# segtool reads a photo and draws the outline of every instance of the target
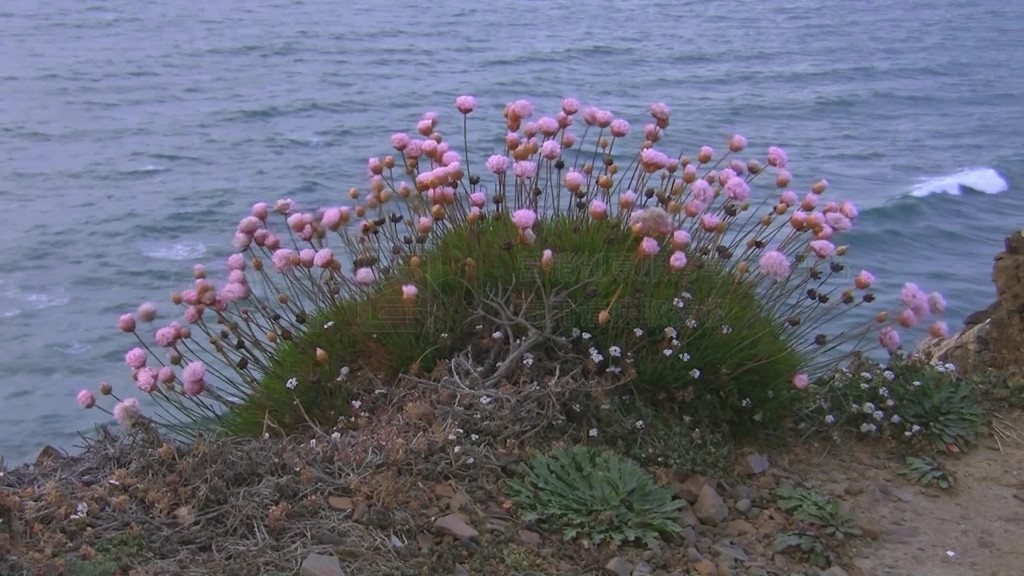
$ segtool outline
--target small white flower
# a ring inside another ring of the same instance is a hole
[[[721,330],[722,334],[727,334],[731,333],[732,329],[730,326],[726,325],[722,325]]]
[[[596,428],[591,428],[588,433],[589,437],[597,437],[598,435],[598,429]]]
[[[944,373],[947,371],[946,370],[944,365],[940,363],[936,363],[935,366],[935,370],[940,373]]]
[[[457,453],[461,452],[461,446],[455,446],[453,449],[454,454],[455,453]]]
[[[571,332],[572,338],[580,337],[581,333],[580,329],[576,328],[572,328]]]
[[[679,357],[682,361],[686,362],[690,360],[691,356],[687,353],[685,352],[681,354],[680,353]]]
[[[592,336],[589,332],[583,332],[582,331],[581,336],[584,340],[589,340],[593,337]]]
[[[88,511],[88,505],[84,502],[79,502],[76,507],[76,512],[71,515],[69,519],[76,519],[83,518],[87,515]]]
[[[331,328],[335,325],[334,321],[328,321],[328,322],[324,324],[323,328],[326,330]]]
[[[872,433],[876,431],[877,427],[873,424],[865,423],[860,426],[860,431],[863,433]]]
[[[289,390],[293,390],[297,387],[298,381],[296,377],[291,377],[293,378],[288,379],[285,385]]]
[[[824,420],[826,424],[831,425],[835,423],[835,417],[831,414],[829,414],[825,416]]]
[[[879,421],[883,420],[885,416],[884,412],[880,410],[877,410],[872,413],[873,418],[877,421]]]
[[[899,424],[901,421],[901,417],[898,415],[894,415],[890,418],[890,422],[894,424]]]
[[[580,412],[581,410],[581,405],[578,403],[573,403],[571,407],[575,412]]]
[[[862,390],[866,390],[870,388],[870,384],[866,382],[862,382],[861,384],[860,382],[860,387]]]
[[[634,332],[635,336],[639,338],[643,336],[644,332],[641,328],[634,328]]]
[[[529,367],[533,364],[535,359],[533,353],[525,353],[522,362],[524,366]]]
[[[670,357],[673,355],[673,351],[671,348],[667,348],[662,351],[662,352],[666,357]]]
[[[457,436],[454,434],[452,433],[447,436],[448,441],[449,440],[451,440],[453,441],[457,439]]]
[[[310,448],[316,448],[317,442],[315,438],[310,440],[308,445],[309,445]]]
[[[684,291],[680,293],[680,297],[688,300],[692,299],[692,295],[688,292]]]
[[[477,330],[481,330],[483,329],[483,325],[481,324],[479,324],[475,326],[476,331]]]
[[[700,377],[701,373],[699,369],[695,368],[689,372],[689,373],[692,378],[696,379]]]
[[[386,394],[386,390],[384,389],[376,389],[373,393],[377,395]]]
[[[340,440],[341,436],[340,432],[335,431],[331,435],[331,440],[336,442]]]
[[[895,401],[893,399],[889,398],[890,399],[887,399],[885,404],[886,404],[887,407],[891,407],[895,405]]]
[[[920,381],[916,380],[912,382],[912,386],[916,387],[920,387],[922,384]]]
[[[350,373],[350,368],[347,366],[343,366],[339,371],[339,379],[343,380],[347,378],[347,377]]]
[[[362,402],[358,400],[354,400],[350,403],[353,409],[358,410],[362,407]]]
[[[955,365],[951,363],[947,363],[943,365],[947,372],[954,372],[956,369]]]
[[[886,387],[880,387],[878,393],[883,397],[889,397],[889,389]]]
[[[634,426],[637,430],[641,430],[645,428],[645,424],[644,420],[640,419],[635,422]]]
[[[677,347],[680,345],[680,341],[676,339],[672,339],[670,343],[672,347]]]
[[[492,340],[496,341],[500,341],[504,338],[504,334],[500,331],[495,331],[491,336]]]
[[[683,299],[679,298],[674,298],[673,301],[673,305],[678,308],[681,308],[685,306],[685,302]]]
[[[448,338],[449,334],[446,332],[440,334],[440,338],[444,339]]]
[[[748,398],[744,398],[741,402],[741,406],[744,407],[749,407],[752,405],[752,401]]]
[[[270,438],[270,434],[268,432],[264,432],[262,436],[262,439],[266,440]]]
[[[887,380],[892,381],[895,379],[895,375],[892,371],[888,370],[887,370],[883,372],[883,375]]]
[[[913,435],[921,431],[921,427],[919,425],[913,424],[910,431]]]
[[[866,380],[870,380],[874,377],[873,376],[870,372],[860,372],[860,377]]]
[[[869,414],[873,413],[876,409],[875,405],[873,403],[869,402],[865,402],[862,406],[862,410],[865,414]]]
[[[473,457],[469,457],[465,460],[467,464],[471,464],[475,462],[475,460]]]
[[[481,397],[479,401],[483,405],[488,405],[494,400],[490,397],[485,395]]]
[[[479,439],[479,435],[477,434],[471,434],[470,436],[470,440],[475,442],[476,441]]]
[[[609,349],[609,355],[613,357],[620,357],[621,355],[621,350],[622,349],[617,346],[611,346]]]
[[[697,327],[698,323],[697,322],[694,318],[689,318],[685,323],[685,325],[689,328],[693,329]]]
[[[607,372],[614,374],[618,374],[622,371],[621,367],[616,366],[612,366],[607,368]]]
[[[674,339],[677,337],[677,331],[672,327],[667,327],[663,330],[667,338]]]

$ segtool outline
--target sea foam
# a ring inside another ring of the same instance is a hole
[[[997,171],[991,168],[967,168],[952,174],[937,177],[925,178],[908,192],[909,196],[922,198],[935,194],[961,195],[965,190],[989,194],[998,194],[1008,190],[1008,183]]]

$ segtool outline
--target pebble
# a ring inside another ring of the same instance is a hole
[[[752,509],[752,503],[748,498],[744,498],[737,501],[735,505],[736,511],[742,514],[745,514]]]

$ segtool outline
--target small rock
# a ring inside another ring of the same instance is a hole
[[[358,522],[364,518],[365,518],[369,511],[369,506],[364,502],[359,502],[355,507],[352,513],[352,521]]]
[[[536,547],[542,543],[542,539],[540,534],[529,530],[521,529],[519,532],[520,538],[523,543],[527,545]]]
[[[705,559],[695,563],[692,567],[700,576],[714,576],[718,573],[715,564],[708,560]]]
[[[893,528],[887,535],[888,539],[894,542],[907,542],[919,536],[922,530],[916,526],[899,526]]]
[[[757,530],[752,523],[742,519],[738,519],[727,522],[723,526],[725,534],[732,536],[738,536],[757,533]]]
[[[42,448],[35,461],[35,465],[38,466],[46,462],[63,460],[67,457],[61,451],[50,445],[47,445]]]
[[[720,543],[713,546],[713,550],[719,553],[721,556],[742,562],[748,561],[750,556],[741,548],[728,544]]]
[[[864,487],[862,483],[851,482],[846,484],[846,494],[850,496],[858,496],[864,493]]]
[[[705,476],[699,475],[691,475],[679,486],[678,495],[690,504],[694,504],[698,499],[701,490],[710,483]]]
[[[746,463],[749,469],[749,472],[755,475],[761,474],[765,472],[769,469],[770,465],[768,458],[764,455],[760,454],[751,454],[746,457]]]
[[[470,576],[470,573],[467,568],[460,564],[456,564],[453,572],[453,576]]]
[[[737,501],[734,507],[735,507],[736,511],[742,514],[746,514],[752,507],[752,503],[748,498],[744,498]]]
[[[437,519],[434,524],[435,530],[440,533],[450,535],[459,539],[469,539],[477,537],[479,533],[476,529],[471,526],[460,516],[456,514],[448,514]]]
[[[652,576],[654,572],[649,564],[641,559],[634,568],[631,576]]]
[[[689,562],[694,563],[700,562],[704,558],[696,548],[691,546],[686,549],[686,555]]]
[[[625,559],[621,557],[613,557],[604,567],[605,572],[616,576],[631,576],[633,569],[633,565]]]
[[[681,535],[683,539],[688,547],[696,547],[697,537],[696,532],[693,526],[685,526],[682,530]]]
[[[848,572],[838,566],[833,566],[823,572],[822,571],[822,576],[849,576]]]
[[[459,490],[449,499],[449,508],[451,512],[470,511],[474,508],[472,499],[465,491]]]
[[[728,507],[712,486],[706,485],[701,489],[696,503],[693,509],[694,513],[703,524],[711,526],[716,526],[728,517]]]
[[[701,523],[691,507],[685,506],[680,513],[680,524],[685,527],[693,526],[693,527],[697,526]]]
[[[887,484],[883,484],[879,486],[879,492],[884,495],[888,496],[894,500],[898,500],[907,503],[911,502],[913,496],[911,491],[906,488],[893,487]]]
[[[877,540],[881,535],[881,525],[877,518],[866,516],[857,516],[855,523],[856,527],[861,530],[861,534],[866,538],[873,540]]]
[[[421,551],[426,551],[433,547],[434,543],[434,538],[432,535],[425,533],[421,533],[417,535],[416,541]]]
[[[303,562],[300,569],[300,576],[344,576],[339,560],[336,557],[322,554],[310,554]]]

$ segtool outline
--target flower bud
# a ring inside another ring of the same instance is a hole
[[[788,187],[791,181],[791,175],[789,172],[780,170],[776,177],[776,186],[779,188],[784,188]]]
[[[818,181],[812,185],[812,192],[819,195],[825,192],[828,182],[823,179]]]
[[[610,320],[610,314],[608,310],[604,309],[599,312],[598,317],[598,321],[600,325],[606,325]]]
[[[880,324],[887,322],[888,318],[888,314],[886,311],[882,311],[875,316],[875,321]]]
[[[112,393],[112,387],[108,382],[102,381],[99,386],[99,390],[102,395],[107,396]]]
[[[317,347],[315,353],[317,363],[323,365],[327,363],[329,358],[327,352],[321,348]]]

